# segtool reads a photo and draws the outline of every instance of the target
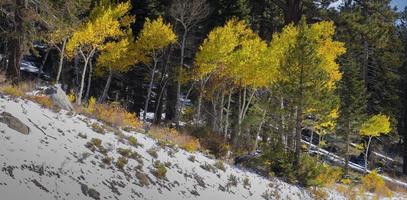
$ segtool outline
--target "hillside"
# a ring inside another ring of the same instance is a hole
[[[306,190],[283,182],[277,179],[270,180],[252,173],[226,165],[225,172],[213,166],[216,161],[200,153],[191,154],[183,150],[167,147],[161,147],[152,139],[140,133],[130,132],[119,130],[125,135],[115,134],[110,130],[103,134],[93,131],[90,125],[98,122],[81,115],[77,115],[63,111],[56,113],[29,101],[2,96],[0,100],[0,114],[4,117],[7,112],[19,120],[29,128],[29,134],[23,134],[9,127],[5,123],[0,123],[0,163],[1,167],[0,178],[0,189],[1,199],[148,199],[236,199],[312,199]],[[135,159],[128,159],[128,164],[120,171],[115,164],[120,156],[118,148],[130,149],[140,155]],[[167,171],[165,177],[159,177],[154,166],[155,161],[163,162]],[[96,151],[92,152],[87,144],[95,137],[101,140],[101,146],[96,146]],[[113,158],[112,165],[102,162],[104,150],[106,155]],[[130,145],[127,140],[127,136],[134,136],[137,140],[137,145]],[[341,197],[332,193],[330,199],[341,199]],[[153,157],[152,148],[157,149],[157,158]],[[191,156],[195,156],[195,161],[191,161]]]

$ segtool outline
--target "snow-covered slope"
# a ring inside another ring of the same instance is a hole
[[[293,199],[303,200],[312,199],[309,193],[304,189],[286,183],[277,179],[270,180],[255,174],[226,165],[224,171],[212,167],[216,161],[208,158],[204,155],[199,153],[192,154],[180,149],[159,146],[156,141],[140,133],[121,131],[125,136],[134,136],[141,145],[135,147],[130,145],[128,141],[121,136],[108,131],[104,134],[97,133],[90,128],[90,124],[99,122],[81,115],[72,115],[64,111],[57,113],[43,108],[32,102],[2,96],[0,100],[0,113],[6,112],[10,113],[30,128],[30,132],[27,136],[9,128],[5,123],[0,123],[0,200],[11,200],[28,199],[32,200],[65,199],[79,200],[84,199],[132,199],[171,200],[192,199],[213,200],[222,199],[226,200],[251,199],[255,200],[268,199]],[[129,159],[124,170],[119,170],[114,164],[120,156],[116,148],[127,148],[141,155],[141,159]],[[99,138],[108,156],[114,158],[111,165],[104,164],[102,160],[105,156],[98,151],[93,152],[85,146],[93,138]],[[156,160],[166,164],[167,173],[165,178],[157,178],[154,174]],[[152,148],[156,148],[158,157],[154,158],[147,151]],[[344,198],[330,191],[330,199],[342,199]],[[195,162],[191,161],[191,156],[195,156]]]

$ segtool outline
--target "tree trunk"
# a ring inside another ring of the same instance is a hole
[[[347,118],[346,121],[347,124],[345,132],[346,132],[346,139],[345,143],[346,141],[345,152],[345,162],[344,171],[344,175],[348,175],[349,167],[349,148],[350,144],[351,124],[349,118]]]
[[[143,114],[143,121],[146,121],[146,118],[148,110],[150,98],[152,92],[153,82],[154,84],[155,71],[158,63],[157,58],[153,58],[154,61],[153,68],[151,71],[150,80],[149,86],[145,103]]]
[[[368,142],[365,154],[365,172],[369,171],[368,170],[368,155],[371,142],[372,136],[369,136]]]
[[[93,68],[92,61],[90,58],[89,63],[89,68],[88,81],[87,88],[86,92],[85,99],[88,100],[90,96],[91,85],[92,79],[92,72]]]
[[[285,131],[286,127],[285,122],[284,110],[285,110],[284,102],[284,98],[282,96],[280,99],[280,116],[281,114],[280,121],[280,128],[281,140],[284,146],[285,147],[287,147],[287,138],[288,138]],[[285,149],[287,148],[283,148]]]
[[[407,175],[407,139],[404,139],[403,144],[404,148],[403,163],[403,174]]]
[[[23,15],[25,4],[25,0],[16,0],[14,13],[15,31],[11,34],[13,34],[10,40],[9,39],[9,44],[10,50],[8,54],[8,64],[6,72],[6,76],[8,80],[11,80],[12,84],[16,85],[19,83],[20,79],[20,67],[22,55],[23,48],[24,36],[25,32],[23,22],[24,22],[22,17],[24,14]]]
[[[242,130],[241,128],[242,124],[250,105],[256,91],[257,90],[253,90],[252,94],[249,97],[249,99],[247,99],[247,88],[245,88],[244,87],[243,92],[244,93],[240,92],[239,99],[239,103],[238,108],[239,106],[238,113],[238,120],[237,129],[238,127],[237,133],[235,139],[235,144],[237,144],[237,141],[241,134]]]
[[[218,129],[218,125],[217,127],[218,121],[218,113],[217,111],[219,95],[219,92],[217,92],[215,98],[212,98],[212,113],[213,111],[212,116],[212,132],[216,132]]]
[[[232,89],[229,93],[228,98],[227,108],[225,118],[224,134],[225,141],[227,139],[229,124],[229,117],[230,113],[231,103]]]
[[[268,111],[264,110],[262,115],[262,119],[258,127],[256,134],[255,141],[253,149],[253,153],[254,152],[257,150],[258,142],[258,138],[260,134],[262,127],[265,121],[265,119],[267,112]]]
[[[162,110],[162,97],[167,84],[169,80],[167,79],[164,83],[164,84],[161,89],[157,102],[156,107],[154,114],[154,123],[158,124],[161,120],[161,114],[163,113],[158,111]]]
[[[93,55],[96,49],[92,49],[92,50],[87,57],[81,49],[80,52],[85,61],[84,68],[82,74],[81,80],[80,89],[76,103],[78,104],[76,105],[81,105],[82,101],[83,92],[84,88],[85,79],[87,68],[89,61]]]
[[[288,117],[290,119],[286,120],[288,121],[287,130],[287,148],[291,151],[295,150],[294,149],[294,143],[295,127],[293,122],[295,121],[295,117],[297,108],[295,107],[290,109],[290,113]]]
[[[299,87],[297,103],[296,122],[295,142],[295,158],[294,165],[295,169],[298,169],[300,165],[301,143],[302,124],[303,114],[303,101],[304,96],[303,92],[304,76],[303,78],[304,70],[302,65],[301,67],[300,74]]]
[[[60,50],[60,54],[59,65],[56,79],[56,83],[59,83],[59,81],[62,70],[63,65],[65,48],[67,41],[67,40],[68,39],[64,38],[61,49]]]
[[[201,122],[201,111],[202,103],[204,88],[204,80],[201,80],[200,93],[199,91],[198,103],[197,107],[196,120],[199,125]]]
[[[39,84],[41,79],[41,72],[42,72],[45,65],[46,61],[48,58],[50,50],[51,49],[47,48],[46,53],[42,61],[40,68],[38,72],[37,79],[37,84]]]
[[[225,96],[225,92],[224,89],[221,93],[221,100],[219,108],[220,117],[219,120],[219,125],[218,123],[219,131],[217,132],[222,133],[223,128],[224,114],[224,104]]]
[[[176,101],[175,114],[175,122],[177,127],[179,126],[179,122],[181,113],[181,104],[180,100],[181,90],[181,83],[182,71],[184,64],[185,48],[188,31],[187,27],[184,26],[184,32],[182,38],[181,46],[180,65],[178,70],[177,85],[176,97],[177,97]]]
[[[105,101],[107,97],[108,92],[110,87],[113,74],[112,70],[113,69],[109,68],[109,73],[107,81],[103,91],[102,95],[99,100],[100,103],[106,102]]]
[[[286,9],[284,13],[285,20],[285,24],[289,24],[292,23],[296,24],[300,21],[302,13],[302,0],[286,0]]]
[[[310,138],[308,152],[310,153],[313,143],[314,130],[313,132],[311,129],[311,137]]]

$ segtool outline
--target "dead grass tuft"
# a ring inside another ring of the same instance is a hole
[[[194,152],[200,149],[201,147],[199,140],[189,135],[180,133],[175,129],[170,128],[166,128],[152,127],[149,132],[150,136],[156,139],[161,143],[169,145],[177,145],[182,148],[190,152]]]

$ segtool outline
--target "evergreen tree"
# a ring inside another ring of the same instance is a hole
[[[367,103],[366,95],[366,91],[364,83],[360,76],[359,68],[350,56],[345,56],[343,60],[341,69],[343,76],[340,82],[339,81],[338,91],[340,98],[340,102],[338,124],[338,131],[344,136],[345,144],[346,145],[344,151],[345,163],[344,167],[346,176],[348,174],[350,151],[350,144],[358,135],[358,131],[361,123],[364,117]],[[351,53],[348,51],[348,55]]]

